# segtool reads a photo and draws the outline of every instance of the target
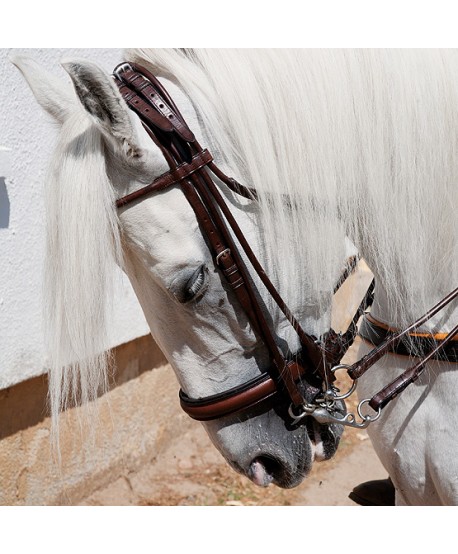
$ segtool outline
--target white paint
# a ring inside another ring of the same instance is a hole
[[[20,73],[9,61],[9,55],[23,53],[30,55],[62,79],[70,80],[59,64],[62,58],[78,57],[93,60],[109,71],[122,59],[122,49],[0,49],[0,107],[0,146],[10,149],[10,167],[5,176],[0,175],[0,388],[5,388],[28,378],[44,373],[46,366],[46,353],[43,346],[42,323],[42,265],[44,249],[44,209],[43,186],[47,167],[54,145],[56,130],[50,120],[39,107]],[[149,329],[128,281],[121,273],[116,293],[117,299],[114,318],[110,330],[110,345],[115,346],[149,333]]]
[[[0,146],[0,177],[6,178],[10,174],[11,166],[11,151],[8,147]]]

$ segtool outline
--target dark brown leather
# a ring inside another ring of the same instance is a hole
[[[437,357],[437,353],[444,349],[449,344],[458,336],[458,325],[448,333],[447,337],[438,343],[427,355],[423,356],[421,360],[406,370],[399,376],[371,398],[369,402],[369,406],[376,411],[383,408],[409,385],[417,380],[422,373],[428,361]]]
[[[183,162],[176,167],[161,175],[150,184],[127,195],[117,200],[116,205],[118,208],[131,203],[137,199],[142,198],[146,195],[159,192],[169,187],[178,183],[211,162],[213,159],[210,153],[206,149],[193,155],[191,162]]]
[[[126,64],[125,70],[122,73],[122,80],[131,86],[120,86],[119,89],[126,102],[144,119],[155,126],[166,132],[175,131],[187,142],[193,142],[195,138],[193,133],[185,123],[182,117],[178,115],[178,111],[176,107],[172,108],[156,89],[159,82],[153,75],[142,68],[143,73],[148,74],[148,78],[144,77],[141,72],[135,71]],[[136,64],[130,64],[133,68]],[[152,87],[154,82],[156,88]]]
[[[207,397],[203,399],[190,399],[181,389],[179,395],[182,408],[191,418],[201,421],[206,421],[215,419],[215,413],[220,417],[224,417],[245,410],[270,399],[278,394],[278,387],[274,380],[267,374],[262,374],[261,376],[246,383],[242,387],[238,387],[229,390],[222,394]]]

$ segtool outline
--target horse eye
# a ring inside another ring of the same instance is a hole
[[[188,302],[192,300],[195,300],[200,297],[204,294],[208,286],[208,270],[206,266],[207,265],[203,265],[195,271],[187,282],[184,288],[184,295],[183,302]]]

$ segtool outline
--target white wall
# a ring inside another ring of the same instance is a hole
[[[44,250],[44,211],[43,188],[45,175],[56,135],[56,130],[49,118],[39,107],[18,70],[9,62],[8,57],[13,49],[0,49],[0,149],[5,146],[12,151],[7,155],[0,150],[0,171],[7,175],[0,175],[0,390],[45,371],[46,361],[42,333],[42,265]],[[150,332],[127,279],[122,274],[116,296],[116,311],[110,334],[110,346],[115,346]],[[81,57],[95,61],[108,71],[112,70],[118,62],[122,61],[122,51],[118,49],[14,49],[14,53],[28,53],[57,75],[70,80],[58,63],[62,57]]]

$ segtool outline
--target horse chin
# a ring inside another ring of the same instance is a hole
[[[337,450],[343,430],[343,426],[336,424],[326,425],[321,425],[315,421],[307,424],[312,447],[314,461],[319,462],[328,460],[334,456]]]
[[[303,425],[292,427],[286,422],[282,411],[275,412],[271,411],[233,420],[227,419],[225,423],[219,422],[207,422],[205,426],[210,438],[232,468],[249,479],[258,486],[266,487],[272,484],[285,489],[293,488],[299,485],[309,473],[314,461],[321,461],[329,459],[335,454],[344,428],[339,424],[321,425],[309,416]],[[339,406],[338,411],[346,409]]]
[[[312,444],[313,458],[315,462],[320,462],[328,460],[334,456],[337,450],[339,443],[344,430],[344,426],[335,423],[324,425],[320,424],[314,419],[310,417],[306,423],[309,436]],[[346,412],[346,408],[344,402],[340,401],[337,405],[335,411],[342,416],[344,416]]]

